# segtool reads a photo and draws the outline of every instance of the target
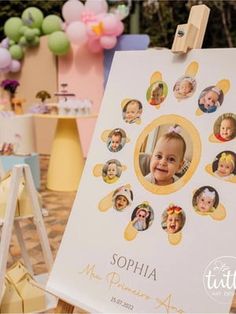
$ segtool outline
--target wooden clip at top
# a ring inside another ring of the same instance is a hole
[[[187,24],[182,24],[177,26],[177,30],[176,31],[174,41],[171,50],[175,53],[186,53],[188,49],[197,48],[201,48],[203,41],[206,28],[210,11],[210,9],[205,5],[194,5],[191,9]]]

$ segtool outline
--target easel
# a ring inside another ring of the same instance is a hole
[[[3,287],[4,281],[7,265],[7,261],[12,233],[13,227],[14,224],[22,255],[25,264],[30,273],[33,275],[32,267],[28,256],[19,222],[20,219],[30,218],[34,218],[34,222],[36,226],[38,232],[43,254],[45,259],[46,265],[49,271],[51,270],[53,263],[53,258],[49,242],[43,220],[40,206],[36,190],[34,186],[32,175],[29,166],[25,164],[14,166],[10,183],[8,199],[6,207],[6,214],[4,219],[1,239],[0,246],[0,296],[2,296]],[[26,190],[30,199],[32,206],[32,216],[16,217],[15,218],[15,214],[17,202],[17,196],[19,187],[22,177],[24,178],[26,186]]]
[[[210,9],[205,5],[197,5],[192,7],[190,13],[187,24],[182,24],[177,26],[177,28],[174,39],[171,51],[174,53],[186,53],[189,49],[196,48],[201,48],[203,41],[208,20]],[[74,306],[60,299],[59,300],[55,313],[73,313]],[[81,312],[85,312],[82,310],[81,308]]]

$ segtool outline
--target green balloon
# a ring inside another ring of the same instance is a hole
[[[39,36],[41,33],[40,29],[36,28],[33,29],[33,30],[35,34],[35,35]]]
[[[21,17],[23,21],[23,23],[31,28],[40,28],[42,24],[44,16],[41,10],[35,7],[30,7],[26,9],[23,12]]]
[[[20,34],[23,35],[24,35],[25,31],[29,28],[27,26],[23,25],[20,29]]]
[[[45,18],[44,19],[42,25],[42,30],[44,34],[50,34],[56,31],[61,31],[62,29],[62,22],[61,18],[56,15],[50,15]]]
[[[25,37],[26,36],[21,36],[21,37],[18,42],[19,45],[23,46],[27,46],[27,41]]]
[[[70,43],[65,33],[61,31],[56,31],[48,36],[48,46],[51,52],[52,52],[56,55],[63,55],[67,53],[69,51],[70,47]]]
[[[20,45],[14,44],[16,45],[14,45],[9,48],[9,52],[10,52],[12,58],[17,60],[21,60],[23,58],[24,54],[23,50]]]
[[[28,43],[29,46],[37,46],[40,42],[40,40],[38,36],[35,36],[33,40],[29,42]]]
[[[9,46],[12,46],[13,45],[17,43],[15,41],[10,39],[9,42]]]
[[[21,28],[23,24],[22,20],[18,17],[12,17],[7,20],[4,25],[4,32],[6,36],[10,39],[15,40],[13,41],[17,42],[21,36],[20,32],[20,28]]]
[[[27,41],[32,41],[35,37],[36,36],[34,30],[29,28],[25,31],[24,35]]]

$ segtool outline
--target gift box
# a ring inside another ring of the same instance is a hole
[[[20,281],[15,284],[17,290],[21,297],[23,301],[23,312],[26,313],[31,313],[31,312],[44,310],[46,307],[46,302],[45,293],[43,290],[36,286],[34,279],[30,276],[29,272],[22,277]]]
[[[0,182],[0,218],[4,218],[5,216],[7,201],[8,201],[11,176],[10,173],[4,177]],[[18,204],[17,202],[16,207],[15,216],[19,216],[19,209]]]
[[[23,313],[23,302],[21,297],[15,287],[13,283],[12,283],[7,279],[5,279],[4,286],[5,284],[5,289],[4,293],[0,306],[0,312],[3,313]]]
[[[46,300],[45,291],[37,286],[37,284],[34,279],[29,273],[28,271],[20,261],[17,261],[7,272],[5,278],[5,289],[2,300],[0,308],[0,313],[28,313],[36,311],[43,311],[46,307]]]
[[[16,217],[20,216],[22,217],[26,216],[30,216],[33,214],[32,209],[32,205],[31,200],[27,191],[27,190],[24,178],[22,177],[20,181],[18,192],[16,208],[15,215]],[[9,172],[0,182],[0,218],[4,219],[5,215],[6,207],[8,199],[8,197],[10,189],[11,173]],[[41,208],[42,200],[41,196],[38,192],[38,200]]]

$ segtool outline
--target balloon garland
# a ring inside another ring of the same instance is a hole
[[[129,6],[117,7],[115,10],[108,12],[108,6],[106,0],[87,0],[85,4],[77,0],[69,0],[62,6],[62,14],[64,22],[59,16],[53,15],[44,16],[41,10],[35,7],[30,7],[24,10],[21,17],[12,17],[7,20],[4,25],[4,31],[6,38],[4,38],[0,44],[0,73],[17,72],[22,68],[20,61],[23,59],[25,50],[29,47],[37,46],[40,41],[39,37],[42,35],[48,35],[48,46],[51,52],[58,56],[67,54],[70,49],[71,43],[79,46],[86,45],[90,51],[96,53],[106,49],[111,49],[117,44],[117,37],[123,33],[124,26],[121,20],[125,18],[129,13]]]

